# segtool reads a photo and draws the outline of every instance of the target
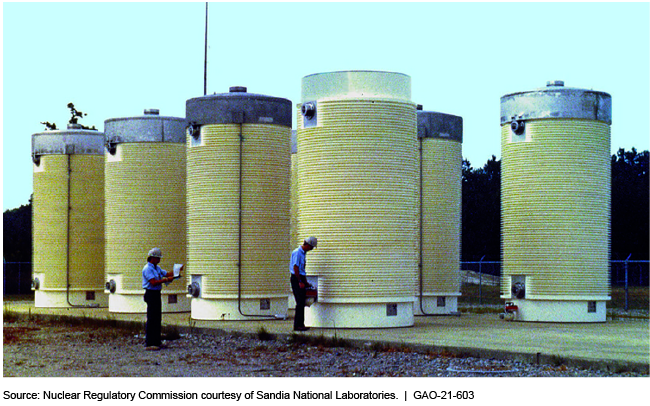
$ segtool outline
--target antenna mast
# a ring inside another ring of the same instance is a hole
[[[208,41],[208,2],[206,2],[205,5],[206,10],[205,23],[205,41],[204,62],[204,96],[207,95],[207,63]]]

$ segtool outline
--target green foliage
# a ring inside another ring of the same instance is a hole
[[[648,170],[649,162],[649,151],[638,153],[634,147],[630,152],[620,148],[616,155],[612,155],[612,213],[611,217],[612,223],[611,237],[612,259],[626,259],[630,253],[633,259],[649,259],[649,180]]]
[[[28,205],[22,205],[18,208],[3,212],[3,250],[4,260],[8,262],[32,262],[32,201],[31,197]]]
[[[485,260],[499,260],[500,256],[500,202],[501,162],[493,155],[482,168],[474,169],[468,160],[463,160],[462,171],[462,251],[461,257],[463,261],[476,261],[485,256]]]

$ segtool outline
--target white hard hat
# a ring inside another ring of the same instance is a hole
[[[162,258],[162,253],[160,248],[153,248],[149,251],[148,256],[149,257],[153,257]]]
[[[304,240],[304,243],[308,244],[314,248],[318,247],[317,246],[317,238],[313,236],[310,236]]]

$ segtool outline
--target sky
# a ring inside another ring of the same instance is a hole
[[[500,159],[500,98],[506,94],[544,87],[549,80],[564,80],[565,86],[604,91],[612,95],[612,153],[620,148],[649,150],[650,40],[650,8],[648,3],[346,3],[263,3],[211,3],[209,7],[208,94],[227,92],[230,86],[246,86],[249,92],[285,98],[299,104],[302,77],[316,73],[346,70],[373,70],[405,73],[412,78],[412,101],[423,105],[425,109],[464,117],[463,156],[478,168],[494,155]],[[80,122],[103,131],[105,119],[142,115],[144,109],[157,108],[163,116],[185,117],[185,100],[203,95],[205,2],[162,3],[19,3],[3,3],[3,102],[2,115],[3,175],[3,211],[27,204],[32,191],[31,135],[45,129],[41,121],[53,122],[64,129],[70,117],[67,103],[88,114]]]

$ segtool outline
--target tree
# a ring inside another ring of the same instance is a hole
[[[611,209],[611,251],[612,259],[626,259],[630,253],[633,259],[648,259],[649,234],[649,152],[645,151],[639,154],[633,147],[631,151],[620,149],[611,159],[612,182]]]
[[[9,262],[32,262],[32,199],[31,197],[28,205],[22,205],[18,208],[3,212],[3,247],[4,259]]]
[[[501,168],[500,161],[493,155],[481,169],[473,169],[469,160],[463,160],[462,171],[462,257],[463,261],[480,260],[484,255],[486,260],[500,260],[500,196]]]

